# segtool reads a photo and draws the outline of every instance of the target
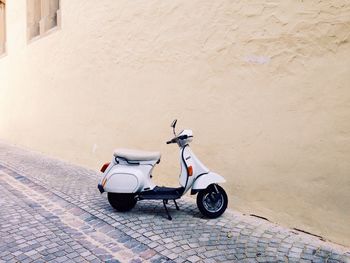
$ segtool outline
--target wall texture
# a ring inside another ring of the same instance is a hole
[[[226,177],[231,207],[247,213],[258,214],[288,226],[300,228],[343,244],[350,245],[350,2],[345,0],[323,1],[270,0],[266,1],[184,1],[135,1],[91,0],[77,1],[61,0],[61,28],[27,45],[26,26],[26,0],[7,1],[7,55],[0,59],[0,138],[24,146],[98,170],[103,162],[108,161],[114,147],[128,147],[163,151],[163,159],[155,173],[157,183],[176,185],[179,171],[176,146],[165,146],[165,141],[171,137],[170,122],[177,116],[179,128],[192,128],[195,136],[192,146],[197,155],[213,170]]]
[[[6,26],[6,18],[5,9],[6,11],[5,4],[5,0],[0,0],[0,56],[2,56],[4,52],[5,54],[6,48],[6,34],[5,30]]]

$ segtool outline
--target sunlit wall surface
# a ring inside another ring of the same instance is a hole
[[[5,0],[0,0],[0,56],[5,53],[6,41],[6,4]]]

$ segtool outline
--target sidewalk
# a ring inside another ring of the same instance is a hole
[[[99,176],[97,172],[44,156],[37,153],[0,142],[0,228],[0,262],[213,262],[350,262],[350,249],[320,240],[316,237],[282,227],[259,218],[244,215],[228,209],[222,217],[210,220],[202,217],[192,199],[187,197],[179,200],[180,212],[169,204],[169,210],[173,218],[172,222],[167,219],[160,201],[139,201],[134,209],[126,213],[118,213],[111,208],[104,194],[100,195],[96,187]]]

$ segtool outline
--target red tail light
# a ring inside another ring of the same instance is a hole
[[[108,167],[110,163],[105,163],[102,167],[100,171],[103,173],[104,173],[107,168]]]

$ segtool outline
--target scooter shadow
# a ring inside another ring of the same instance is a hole
[[[142,219],[153,218],[161,218],[169,221],[166,211],[163,205],[163,200],[142,200],[137,203],[133,209],[127,212],[119,212],[111,208],[111,210],[107,208],[108,210],[116,213],[120,216],[124,217],[134,217],[132,218],[142,217]],[[176,220],[177,218],[192,217],[205,219],[201,213],[198,210],[197,205],[186,202],[180,201],[176,201],[179,207],[178,211],[173,201],[169,199],[167,206],[168,211],[172,218],[172,221]]]

